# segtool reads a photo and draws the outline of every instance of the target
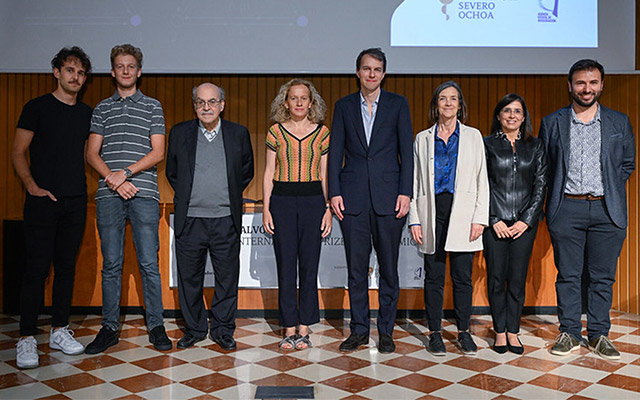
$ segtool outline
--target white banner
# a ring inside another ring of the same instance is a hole
[[[240,270],[239,287],[246,288],[277,288],[277,277],[275,257],[271,235],[265,232],[262,223],[262,213],[243,214],[240,258]],[[340,227],[339,221],[334,217],[331,235],[324,239],[319,263],[318,288],[347,288],[347,270],[343,239]],[[404,228],[401,241],[398,266],[399,272],[399,282],[401,288],[423,288],[423,256],[418,251],[408,229]],[[177,287],[177,267],[173,226],[174,222],[174,214],[170,215],[170,262],[171,270],[170,287]],[[369,280],[369,288],[377,288],[379,277],[377,259],[374,250],[370,257]],[[214,287],[214,275],[211,261],[208,256],[205,271],[205,287]]]

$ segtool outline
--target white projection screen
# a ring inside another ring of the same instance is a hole
[[[50,70],[49,60],[62,46],[79,45],[91,56],[96,72],[107,72],[109,68],[109,51],[114,44],[131,43],[141,48],[145,56],[143,70],[149,73],[353,73],[356,54],[365,47],[382,47],[388,56],[388,72],[406,74],[445,73],[565,73],[570,65],[579,58],[595,58],[604,64],[608,72],[629,72],[634,70],[635,54],[635,0],[510,0],[476,1],[446,0],[171,0],[0,0],[0,72],[44,72]]]

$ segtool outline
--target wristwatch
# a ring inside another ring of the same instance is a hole
[[[124,168],[123,170],[126,178],[130,178],[132,175],[132,171],[128,168]]]

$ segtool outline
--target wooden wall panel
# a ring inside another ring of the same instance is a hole
[[[565,75],[396,75],[387,77],[384,88],[407,96],[410,105],[415,133],[428,128],[428,108],[432,92],[438,84],[450,79],[459,81],[469,107],[468,124],[488,134],[492,112],[497,100],[506,93],[514,91],[524,96],[530,109],[536,133],[542,117],[569,103]],[[194,117],[191,101],[191,88],[201,82],[212,81],[220,84],[228,91],[224,117],[249,127],[255,156],[256,176],[244,194],[247,199],[261,200],[265,144],[265,133],[269,125],[269,107],[280,86],[294,75],[144,75],[141,87],[142,91],[162,101],[168,130],[176,123]],[[15,127],[22,107],[29,99],[51,91],[56,84],[51,74],[0,74],[0,174],[0,218],[21,218],[24,190],[11,165],[10,155]],[[629,203],[629,222],[628,236],[621,255],[617,282],[614,288],[614,308],[640,314],[639,227],[640,190],[636,172],[628,183]],[[100,305],[100,264],[99,240],[95,226],[95,207],[90,200],[87,228],[78,263],[78,276],[73,305]],[[548,233],[543,222],[540,227],[532,258],[527,288],[526,306],[555,306],[555,267]],[[640,125],[640,75],[608,75],[601,103],[628,114],[636,132]],[[330,126],[334,104],[340,97],[357,90],[356,79],[350,75],[303,75],[312,80],[327,103],[328,109],[325,121]],[[123,305],[141,305],[140,281],[131,240],[128,235],[123,282]],[[248,290],[241,290],[240,307],[246,309],[277,308],[276,292],[272,290]],[[94,75],[88,83],[84,101],[93,106],[114,92],[110,75]],[[173,194],[164,176],[164,162],[158,167],[163,216],[160,229],[163,244],[168,244],[168,215]],[[486,290],[486,269],[479,254],[474,261],[474,305],[487,305]],[[164,288],[163,298],[167,309],[178,309],[177,291],[168,289],[168,247],[163,245],[159,255]],[[343,289],[320,290],[321,307],[326,308],[346,307],[349,301]],[[402,290],[400,308],[414,309],[423,307],[422,290]],[[97,174],[87,167],[89,193],[92,197],[97,187]],[[451,293],[448,289],[444,307],[452,308]],[[370,299],[373,307],[377,306],[377,299],[373,291]]]

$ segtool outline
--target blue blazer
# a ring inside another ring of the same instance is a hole
[[[174,227],[176,237],[182,233],[186,220],[193,183],[199,126],[197,118],[174,125],[170,131],[166,162],[166,176],[175,193],[174,198],[175,214]],[[243,192],[254,176],[254,164],[250,135],[246,127],[223,119],[221,126],[226,162],[226,170],[229,189],[229,196],[232,219],[237,232],[241,234]]]
[[[380,96],[369,145],[367,145],[361,111],[360,92],[353,93],[336,102],[333,118],[328,165],[328,187],[329,197],[342,196],[345,208],[344,214],[355,215],[360,213],[365,202],[370,202],[375,212],[380,215],[396,214],[395,206],[398,195],[402,194],[411,197],[413,188],[413,152],[412,148],[413,136],[408,103],[405,97],[382,90]]]
[[[628,116],[600,105],[601,109],[601,155],[602,175],[604,190],[604,199],[607,211],[613,223],[620,228],[625,228],[627,224],[626,182],[635,168],[635,143],[631,125]],[[552,223],[557,214],[564,197],[564,189],[566,185],[570,146],[570,132],[571,106],[567,106],[542,119],[539,137],[543,142],[548,159],[548,175],[547,180],[548,190],[545,210],[548,224]]]

